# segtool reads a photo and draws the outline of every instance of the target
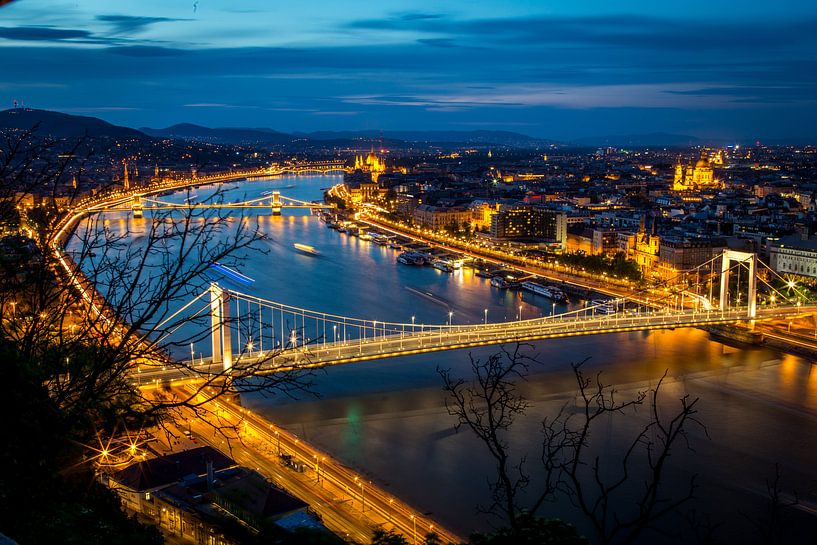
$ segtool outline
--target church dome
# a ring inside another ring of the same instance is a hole
[[[695,166],[695,168],[708,168],[710,165],[708,160],[703,157],[701,157],[698,161]]]

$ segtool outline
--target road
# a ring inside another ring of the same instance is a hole
[[[320,516],[327,527],[338,535],[362,543],[370,542],[373,529],[380,527],[397,531],[405,536],[410,544],[421,543],[428,532],[436,532],[444,543],[461,543],[459,538],[413,508],[340,463],[324,452],[317,450],[286,430],[275,426],[259,416],[226,399],[221,398],[217,401],[208,401],[205,407],[210,413],[196,415],[190,409],[182,416],[188,420],[190,430],[197,439],[229,454],[242,465],[255,469],[278,485],[309,504]],[[282,464],[279,454],[288,454],[307,469],[301,473]],[[189,395],[190,391],[177,392],[179,397]],[[231,427],[222,434],[216,428]]]
[[[278,353],[245,353],[235,359],[233,365],[234,373],[240,376],[242,367],[252,370],[254,374],[274,373],[292,369],[317,367],[439,351],[513,342],[520,342],[585,335],[700,326],[748,321],[746,308],[734,308],[723,312],[717,311],[672,310],[643,312],[637,314],[621,313],[606,315],[595,315],[573,319],[557,316],[493,324],[452,326],[414,326],[414,332],[400,330],[391,332],[378,328],[375,335],[331,343],[315,343],[288,349]],[[203,375],[223,373],[221,364],[205,359],[202,364],[190,368],[170,365],[157,366],[141,365],[133,375],[134,385],[142,387],[159,386],[168,382],[200,379]],[[757,311],[757,320],[772,319],[785,320],[817,311],[817,305],[791,307],[763,308]]]
[[[454,253],[461,254],[476,258],[517,271],[559,282],[563,281],[569,284],[614,297],[626,297],[637,301],[639,294],[630,287],[617,286],[613,284],[611,278],[604,282],[535,266],[517,264],[510,261],[501,259],[495,255],[497,252],[488,253],[472,249],[460,244],[453,245],[441,240],[437,237],[426,236],[386,223],[379,219],[373,219],[369,217],[359,217],[355,221],[367,224],[380,230],[438,247]]]

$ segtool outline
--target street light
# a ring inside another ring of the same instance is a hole
[[[487,320],[488,308],[484,309],[484,324],[487,325]]]
[[[416,518],[414,515],[410,515],[410,517],[413,522],[413,545],[416,545],[417,541],[416,530]]]
[[[519,305],[519,310],[518,317],[519,321],[522,321],[522,305]]]

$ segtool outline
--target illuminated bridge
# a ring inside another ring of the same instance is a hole
[[[144,384],[191,378],[203,374],[239,374],[245,367],[261,374],[302,367],[314,367],[464,348],[586,335],[704,326],[785,318],[817,311],[817,305],[805,305],[797,293],[786,293],[758,274],[758,260],[755,254],[728,251],[692,271],[687,271],[662,288],[556,315],[495,323],[455,324],[452,312],[445,324],[422,324],[412,318],[410,322],[390,322],[335,315],[283,304],[221,287],[215,283],[167,320],[175,319],[187,311],[189,319],[209,319],[211,356],[183,368],[142,367],[138,381]],[[758,280],[770,287],[758,305]]]
[[[289,197],[281,196],[280,191],[271,191],[269,195],[265,195],[257,198],[240,201],[229,202],[221,200],[208,200],[204,202],[187,201],[183,202],[173,202],[140,195],[134,196],[130,204],[122,203],[104,209],[105,211],[124,210],[132,210],[134,217],[143,217],[144,211],[228,209],[236,210],[245,209],[259,209],[268,210],[274,215],[278,215],[285,209],[334,209],[335,205],[318,202],[308,202]]]

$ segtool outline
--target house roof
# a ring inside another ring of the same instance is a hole
[[[207,474],[207,461],[212,461],[214,472],[238,465],[235,461],[210,446],[203,446],[197,448],[146,460],[130,466],[117,472],[112,476],[113,480],[122,485],[137,491],[147,491],[176,483],[188,476],[194,475],[198,476]]]

